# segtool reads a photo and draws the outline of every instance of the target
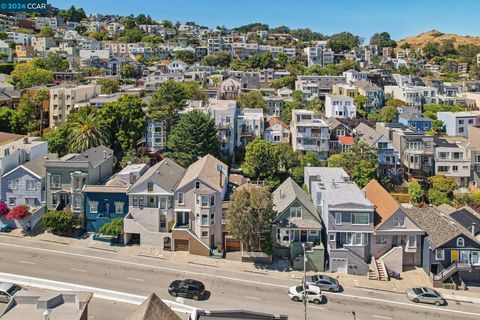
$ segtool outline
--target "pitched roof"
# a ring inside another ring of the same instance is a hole
[[[168,191],[172,192],[180,179],[181,179],[186,170],[171,159],[165,157],[165,159],[151,167],[134,183],[131,189],[135,188],[148,180],[151,180],[159,185],[164,189]]]
[[[45,177],[46,174],[45,163],[47,160],[51,160],[58,159],[58,155],[54,153],[50,153],[45,157],[38,157],[30,161],[23,164],[24,167],[37,175],[41,177]]]
[[[383,135],[379,133],[374,129],[370,127],[364,123],[360,123],[354,130],[357,135],[361,141],[366,143],[367,145],[371,146],[379,140],[382,136]]]
[[[472,234],[476,237],[480,235],[480,215],[476,211],[469,207],[465,206],[449,214],[451,218],[452,218],[469,231],[472,232],[472,226],[474,226],[474,230]]]
[[[278,118],[276,117],[271,117],[268,122],[267,121],[268,125],[266,128],[266,129],[273,126],[277,124],[281,125],[282,127],[288,130],[289,128],[290,127]]]
[[[283,212],[293,201],[297,200],[308,210],[315,215],[316,213],[316,208],[309,196],[290,176],[272,193],[273,203],[274,207],[272,208],[279,213]]]
[[[228,166],[213,156],[208,154],[190,165],[176,188],[180,188],[184,186],[194,180],[198,179],[206,183],[210,187],[217,191],[221,192],[224,186],[220,182],[220,174],[217,170],[217,165],[221,166],[223,172],[228,171]]]
[[[0,145],[8,143],[19,139],[23,137],[23,135],[14,134],[5,132],[0,132]]]
[[[366,80],[362,80],[355,82],[353,85],[357,87],[358,88],[362,89],[366,91],[371,90],[380,90],[380,88],[376,85]]]
[[[67,160],[72,162],[77,161],[88,161],[92,167],[95,167],[104,162],[106,156],[108,158],[113,155],[113,150],[105,146],[102,145],[97,147],[91,148],[83,152],[83,153],[78,154]]]
[[[432,247],[437,248],[460,235],[470,238],[471,240],[480,244],[471,234],[471,233],[456,222],[455,220],[444,214],[435,208],[427,207],[429,208],[419,208],[413,207],[405,210],[409,215],[428,235],[426,238]]]
[[[354,140],[353,137],[349,136],[341,136],[338,138],[340,143],[343,145],[352,145],[354,144]]]
[[[375,217],[375,226],[377,227],[385,221],[395,213],[399,209],[401,209],[401,207],[397,200],[374,179],[372,179],[364,188],[366,196],[369,200],[374,206],[376,214]]]
[[[133,313],[128,316],[125,320],[181,320],[181,318],[169,307],[154,293],[152,293]]]

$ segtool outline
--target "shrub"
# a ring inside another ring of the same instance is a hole
[[[15,207],[8,212],[7,217],[9,220],[22,219],[31,214],[29,212],[27,207],[23,205],[20,205]]]
[[[412,180],[412,181],[408,183],[408,192],[410,200],[414,205],[418,205],[423,202],[423,191],[420,185],[416,180]]]
[[[430,203],[436,206],[438,206],[442,204],[451,204],[451,202],[447,194],[444,192],[439,191],[434,189],[430,189],[428,193],[428,195]]]
[[[0,202],[0,216],[6,215],[7,214],[9,210],[7,204],[3,202]]]
[[[105,235],[120,236],[123,232],[123,218],[116,218],[102,226],[99,231],[100,233]]]
[[[73,214],[65,211],[48,211],[42,219],[43,225],[50,231],[54,233],[68,233],[73,228],[74,224],[74,219]]]

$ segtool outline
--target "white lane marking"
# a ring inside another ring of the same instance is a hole
[[[246,296],[244,297],[246,298],[256,300],[262,300],[262,299],[258,297]]]
[[[36,265],[35,264],[34,262],[25,261],[19,260],[21,261],[17,261],[20,263],[32,265]]]
[[[82,273],[86,273],[87,271],[83,269],[71,268],[70,269],[71,271],[82,272]]]
[[[205,277],[209,277],[240,282],[269,286],[284,288],[289,288],[290,286],[262,282],[215,275],[210,275],[202,273],[169,268],[132,262],[112,259],[69,252],[58,251],[49,249],[31,247],[27,247],[19,245],[3,243],[0,243],[0,245],[13,247],[17,248],[21,248],[25,250],[34,250],[52,253],[74,256],[105,261],[118,263],[147,268],[151,268],[175,272],[181,272]],[[437,311],[455,313],[468,315],[479,316],[480,313],[467,312],[453,309],[447,309],[444,307],[440,307],[426,306],[410,303],[401,302],[368,297],[351,295],[342,293],[325,293],[325,295],[340,296],[348,297],[385,303],[401,305],[406,306],[433,310]]]
[[[308,306],[308,308],[313,308],[317,309],[326,310],[326,308],[325,307],[315,306]]]
[[[140,282],[144,282],[144,280],[143,279],[135,278],[128,277],[127,279],[130,280]]]
[[[393,319],[391,317],[383,316],[376,315],[372,315],[372,317],[382,319]]]

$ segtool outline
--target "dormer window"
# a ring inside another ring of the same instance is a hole
[[[153,190],[153,182],[148,182],[147,185],[147,190],[148,192],[152,192]]]
[[[199,189],[200,187],[200,181],[195,181],[195,189]]]
[[[465,245],[464,239],[463,237],[459,237],[458,239],[457,237],[457,247],[464,247]]]

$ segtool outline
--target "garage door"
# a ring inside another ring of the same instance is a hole
[[[226,250],[229,251],[239,251],[241,250],[240,241],[233,239],[226,238],[225,240]]]
[[[336,272],[347,273],[347,259],[338,259],[332,258],[331,261],[331,268],[330,266],[331,271]]]
[[[176,240],[175,241],[175,251],[188,251],[189,249],[189,240],[184,240],[178,239]]]

